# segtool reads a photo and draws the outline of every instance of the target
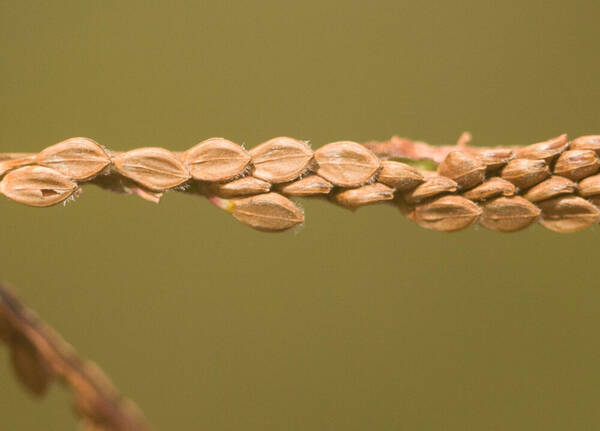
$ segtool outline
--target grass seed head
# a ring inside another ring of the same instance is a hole
[[[456,151],[448,153],[448,154],[438,166],[437,171],[439,175],[447,177],[453,180],[457,183],[459,189],[470,189],[482,183],[485,177],[486,167],[477,157],[467,153]]]
[[[233,197],[253,195],[270,192],[271,187],[271,183],[251,176],[247,176],[225,183],[214,183],[209,185],[210,192],[221,197],[228,198]]]
[[[559,195],[576,193],[577,185],[572,181],[567,178],[559,176],[552,176],[552,177],[534,186],[525,193],[524,198],[532,202],[538,202],[555,197]]]
[[[376,155],[365,147],[355,142],[347,141],[341,141],[328,144],[320,148],[315,152],[314,156],[316,163],[316,173],[335,185],[342,187],[357,187],[368,182],[379,169],[381,162]]]
[[[595,174],[600,168],[600,161],[594,151],[590,150],[570,150],[562,153],[556,162],[554,169],[554,174],[566,177],[574,181],[577,181],[588,176]]]
[[[480,220],[480,224],[489,229],[501,232],[513,232],[521,230],[529,226],[537,220],[540,214],[540,210],[529,201],[519,196],[511,197],[500,197],[483,204],[483,213]]]
[[[516,189],[515,185],[499,177],[493,177],[488,180],[463,194],[464,197],[474,201],[482,201],[501,196],[511,196],[516,193]]]
[[[36,160],[39,165],[45,166],[51,168],[76,181],[84,181],[92,178],[100,173],[111,164],[111,159],[102,146],[90,139],[81,137],[71,138],[46,148],[39,153]]]
[[[304,223],[304,216],[301,210],[290,200],[277,193],[266,193],[244,198],[236,198],[231,200],[231,214],[238,220],[247,226],[260,231],[271,232],[277,232],[287,230]]]
[[[501,174],[502,178],[506,179],[521,189],[527,189],[550,177],[550,171],[548,166],[544,160],[538,159],[530,159],[520,158],[511,160],[502,170]]]
[[[318,175],[314,174],[310,174],[310,175],[295,181],[279,185],[277,190],[282,193],[291,196],[312,196],[316,195],[329,194],[334,186],[331,183]]]
[[[334,194],[333,198],[336,203],[349,208],[357,208],[357,207],[384,201],[392,200],[394,197],[394,190],[386,185],[379,183],[373,183],[357,188],[344,190]]]
[[[185,152],[182,157],[184,163],[187,167],[192,177],[197,180],[206,181],[224,181],[232,179],[241,174],[246,170],[251,158],[249,153],[240,146],[224,138],[211,138],[196,145]]]
[[[573,196],[563,196],[548,200],[538,203],[542,213],[540,223],[545,227],[551,230],[561,233],[570,233],[582,230],[598,222],[600,215],[600,210],[594,205],[581,197]]]
[[[567,135],[565,134],[545,141],[519,148],[516,151],[517,158],[532,159],[536,160],[541,159],[549,163],[553,160],[560,154],[568,148],[569,144]]]
[[[447,232],[451,232],[461,230],[475,223],[481,214],[481,210],[475,203],[463,197],[450,195],[438,198],[415,206],[414,210],[409,215],[410,218],[421,226],[430,229]]]
[[[309,167],[313,156],[313,151],[305,142],[295,139],[287,137],[277,137],[267,141],[250,150],[250,154],[252,158],[252,163],[254,167],[252,174],[257,178],[274,183],[280,183],[290,181],[295,179],[302,175]]]
[[[424,177],[417,169],[407,164],[395,161],[381,161],[381,169],[377,175],[378,181],[400,191],[408,191],[413,189],[424,182]]]
[[[55,205],[67,199],[78,189],[78,185],[66,176],[53,169],[41,166],[26,166],[10,172],[5,176],[0,183],[0,192],[10,199],[23,204],[36,207],[46,207]]]

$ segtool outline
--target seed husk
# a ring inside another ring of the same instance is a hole
[[[93,140],[82,137],[74,137],[66,140],[46,148],[38,154],[36,162],[40,165],[51,168],[74,180],[79,181],[89,180],[104,170],[111,162],[110,158],[102,146]]]
[[[270,192],[271,187],[270,183],[254,177],[252,176],[247,176],[225,183],[213,183],[209,185],[209,190],[216,195],[224,198],[253,195]]]
[[[482,184],[464,193],[463,196],[468,199],[475,201],[481,201],[500,196],[513,196],[516,192],[516,186],[510,182],[499,177],[493,177]]]
[[[506,179],[521,189],[527,189],[551,176],[548,166],[544,160],[537,160],[520,158],[511,160],[502,170],[501,174],[502,178]]]
[[[467,153],[456,151],[449,153],[439,165],[437,169],[438,174],[449,178],[455,181],[458,185],[458,189],[469,189],[482,183],[485,177],[486,167],[477,157]]]
[[[600,161],[594,151],[590,150],[570,150],[562,153],[556,162],[554,169],[554,173],[568,178],[574,181],[577,181],[588,176],[595,174],[600,168]]]
[[[10,340],[11,352],[11,360],[15,373],[21,383],[35,395],[40,396],[46,392],[49,386],[51,378],[51,374],[43,361],[41,356],[37,349],[29,340],[19,333],[14,333]]]
[[[585,178],[579,182],[578,187],[580,196],[586,197],[600,195],[600,174]]]
[[[313,157],[313,151],[305,142],[288,137],[277,137],[267,141],[250,150],[250,153],[254,167],[252,174],[257,178],[274,183],[280,183],[290,181],[297,178],[307,170]]]
[[[582,230],[598,222],[600,215],[600,210],[585,199],[575,196],[563,196],[544,201],[538,204],[542,212],[542,217],[540,223],[545,227],[551,230],[562,233],[570,233]]]
[[[343,187],[357,187],[369,181],[378,170],[381,163],[378,157],[372,152],[365,147],[355,142],[347,141],[341,141],[328,144],[322,147],[315,152],[314,157],[317,164],[315,172],[335,185]]]
[[[224,181],[229,180],[243,173],[248,165],[251,158],[249,153],[240,146],[224,138],[211,138],[201,142],[188,150],[182,156],[183,162],[188,168],[192,177],[197,180],[204,181]]]
[[[244,198],[236,198],[231,200],[231,212],[234,217],[247,226],[260,231],[271,232],[277,232],[287,230],[303,223],[304,221],[304,216],[301,210],[292,202],[288,199],[277,193],[267,193]]]
[[[40,166],[25,166],[10,172],[5,176],[0,183],[0,192],[10,199],[23,204],[36,207],[48,207],[62,202],[71,196],[78,188],[77,184],[61,173],[49,168]]]
[[[298,180],[288,183],[282,184],[278,186],[278,191],[284,194],[292,196],[311,196],[323,194],[329,194],[333,188],[332,184],[323,178],[315,174],[312,174]]]
[[[567,178],[559,176],[552,176],[552,177],[534,186],[525,193],[524,198],[532,202],[537,202],[553,198],[559,195],[576,193],[577,185],[572,181]]]
[[[491,172],[496,170],[504,166],[511,160],[515,157],[515,153],[512,149],[498,148],[492,148],[488,149],[482,150],[477,154],[479,159],[486,167],[487,172]]]
[[[501,232],[513,232],[521,230],[529,226],[537,220],[540,214],[540,210],[529,201],[519,196],[511,197],[499,197],[488,202],[483,205],[483,213],[480,219],[480,224],[489,229]]]
[[[335,194],[333,198],[336,203],[349,208],[354,208],[383,201],[392,200],[394,197],[394,193],[393,189],[381,183],[375,183],[356,188],[343,190]]]
[[[457,188],[457,183],[453,180],[449,178],[436,175],[432,175],[425,178],[425,181],[410,192],[405,194],[405,198],[409,203],[416,202],[444,193],[456,192]]]
[[[575,150],[591,150],[596,152],[596,154],[600,156],[600,135],[590,135],[588,136],[582,136],[577,138],[570,143],[570,149]]]
[[[192,177],[191,176],[181,161],[171,152],[165,149],[156,147],[145,147],[122,153],[115,157],[114,164],[118,172],[147,188],[154,191],[163,191],[181,185]]]
[[[429,229],[446,232],[451,232],[461,230],[475,223],[481,214],[481,210],[476,204],[469,200],[460,196],[448,195],[423,203],[416,205],[414,209],[409,215],[411,219],[421,226]]]
[[[24,157],[14,158],[0,161],[0,178],[7,172],[11,170],[16,169],[23,166],[31,164],[35,164],[37,155],[25,155]]]
[[[541,159],[548,163],[549,163],[569,147],[568,137],[565,133],[560,136],[541,142],[516,149],[516,155],[518,158],[538,160]]]
[[[420,184],[424,182],[424,177],[417,169],[407,164],[395,161],[381,161],[381,169],[377,176],[377,180],[382,183],[394,188],[401,192],[412,190]]]

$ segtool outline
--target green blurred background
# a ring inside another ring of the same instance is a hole
[[[158,430],[466,430],[598,429],[600,385],[598,228],[563,236],[537,226],[517,234],[499,234],[476,227],[453,235],[430,232],[410,223],[390,206],[370,207],[352,213],[322,202],[304,201],[307,225],[297,232],[276,235],[253,232],[202,199],[171,193],[158,205],[89,188],[76,203],[39,211],[0,199],[0,279],[13,283],[22,298],[84,355],[97,361],[125,394],[135,399]],[[383,1],[240,1],[127,1],[1,1],[0,6],[0,151],[36,151],[71,136],[89,136],[115,151],[153,145],[181,151],[208,137],[223,136],[251,147],[278,134],[310,139],[314,148],[334,140],[380,140],[396,134],[440,144],[452,144],[463,130],[470,130],[479,145],[528,144],[566,132],[573,136],[600,132],[599,1],[477,1],[447,2]],[[66,392],[56,386],[44,401],[33,400],[10,373],[7,350],[0,346],[0,428],[8,430],[74,430]]]

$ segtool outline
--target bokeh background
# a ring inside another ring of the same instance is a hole
[[[115,195],[90,187],[77,202],[40,211],[0,200],[0,279],[16,285],[19,295],[86,357],[96,360],[125,394],[135,400],[158,430],[398,430],[533,430],[596,429],[600,422],[599,274],[600,231],[596,228],[567,236],[536,227],[509,236],[477,228],[454,234],[432,233],[411,223],[390,206],[368,207],[353,213],[322,202],[302,201],[308,221],[301,231],[276,235],[253,232],[202,199],[171,193],[157,206],[132,197]],[[278,134],[310,139],[314,149],[330,141],[384,139],[394,134],[449,145],[466,129],[480,145],[529,144],[566,132],[573,136],[600,132],[599,1],[331,1],[32,1],[0,2],[0,151],[36,151],[71,136],[89,136],[115,151],[154,145],[181,151],[211,136],[223,136],[251,147]],[[0,428],[8,430],[67,430],[76,428],[64,389],[55,386],[44,401],[33,400],[12,377],[6,349],[0,346]]]

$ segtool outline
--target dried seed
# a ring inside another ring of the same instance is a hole
[[[449,153],[439,165],[437,169],[438,174],[449,178],[455,181],[460,189],[469,189],[482,183],[484,179],[486,168],[484,164],[476,157],[467,153],[456,151]]]
[[[197,180],[206,181],[222,181],[229,180],[243,173],[249,163],[251,158],[249,153],[240,146],[224,138],[210,138],[196,145],[188,150],[181,156],[184,163],[188,168],[192,177]]]
[[[560,154],[568,148],[568,135],[564,134],[543,142],[541,142],[516,149],[516,155],[518,158],[538,160],[540,159],[549,163]]]
[[[323,177],[335,185],[343,187],[357,187],[369,181],[378,170],[381,163],[378,157],[372,152],[363,146],[357,143],[348,141],[343,141],[328,144],[322,147],[315,152],[314,156],[317,163],[316,173]]]
[[[353,208],[374,203],[393,199],[394,195],[393,189],[381,183],[374,183],[357,188],[344,190],[334,195],[333,199],[339,204],[346,207]]]
[[[521,230],[529,226],[536,221],[540,214],[540,209],[527,200],[517,195],[512,197],[500,197],[483,204],[483,213],[480,220],[480,224],[489,229],[501,232],[513,232]]]
[[[244,198],[236,198],[231,200],[231,212],[234,217],[244,224],[250,227],[261,231],[272,232],[284,231],[300,224],[304,223],[304,215],[293,202],[279,194],[275,193],[267,193]]]
[[[600,168],[600,161],[594,151],[590,150],[572,150],[563,152],[556,162],[554,169],[554,173],[568,178],[572,180],[577,181],[588,176],[595,174]]]
[[[307,170],[312,159],[313,153],[311,149],[305,142],[295,139],[287,137],[278,137],[269,140],[257,146],[250,151],[254,167],[253,176],[272,183],[278,183],[290,181],[297,178]]]
[[[482,184],[464,193],[463,196],[468,199],[475,201],[480,201],[490,199],[501,195],[504,196],[513,196],[516,192],[516,187],[510,182],[499,177],[493,177]]]
[[[11,361],[16,374],[20,381],[35,395],[40,396],[46,392],[52,376],[46,367],[38,351],[30,341],[20,334],[15,333],[10,341],[11,351]]]
[[[68,139],[45,149],[38,154],[37,159],[38,164],[51,168],[74,180],[83,181],[92,178],[104,170],[111,162],[110,157],[100,145],[91,139],[80,137]]]
[[[550,177],[550,171],[544,160],[534,160],[521,158],[512,160],[503,168],[501,173],[502,177],[522,189],[526,189]]]
[[[578,187],[580,196],[586,197],[600,195],[600,174],[585,178],[579,182]]]
[[[480,209],[476,204],[469,200],[460,196],[449,195],[441,197],[429,202],[420,204],[416,206],[409,216],[414,221],[423,227],[439,231],[449,232],[461,230],[476,222],[481,213]]]
[[[596,152],[596,154],[600,156],[600,135],[592,135],[586,136],[579,137],[574,140],[570,143],[570,150],[591,150]]]
[[[0,183],[0,192],[10,199],[23,204],[38,207],[48,207],[59,203],[70,197],[78,189],[78,185],[62,174],[50,168],[39,166],[26,166],[10,172],[4,177]]]
[[[232,197],[252,195],[269,192],[271,188],[271,184],[267,182],[252,176],[248,176],[224,183],[214,183],[209,185],[209,190],[216,195],[227,198]]]
[[[333,185],[323,178],[315,174],[311,174],[303,178],[290,183],[282,184],[278,187],[278,191],[284,194],[292,196],[310,196],[322,194],[329,194],[333,187]]]
[[[182,184],[191,178],[191,177],[184,165],[175,155],[166,149],[155,147],[146,147],[137,149],[124,153],[118,155],[114,160],[115,168],[123,175],[135,181],[148,189],[155,191],[160,191],[172,188]]]
[[[540,222],[543,226],[551,230],[562,233],[568,233],[580,231],[598,222],[600,216],[600,212],[596,206],[581,197],[573,196],[563,196],[541,202],[538,204],[542,212],[542,218]]]
[[[504,166],[511,160],[515,157],[515,153],[512,149],[496,148],[488,148],[490,149],[480,150],[477,154],[481,162],[485,165],[488,172],[494,171]]]
[[[405,194],[405,199],[409,202],[416,202],[444,193],[455,192],[457,189],[457,183],[453,180],[449,178],[435,175],[432,175],[425,178],[425,182],[416,187],[413,191]]]
[[[564,194],[570,194],[575,193],[577,187],[575,183],[568,179],[560,176],[552,176],[552,177],[534,186],[525,193],[524,198],[532,202],[537,202],[552,198]]]
[[[12,158],[0,161],[0,178],[7,172],[14,169],[27,165],[35,163],[37,155],[25,155],[24,157],[16,158]]]
[[[377,177],[378,181],[400,191],[405,191],[412,190],[424,181],[423,175],[415,168],[404,163],[393,161],[381,161],[381,169]]]

